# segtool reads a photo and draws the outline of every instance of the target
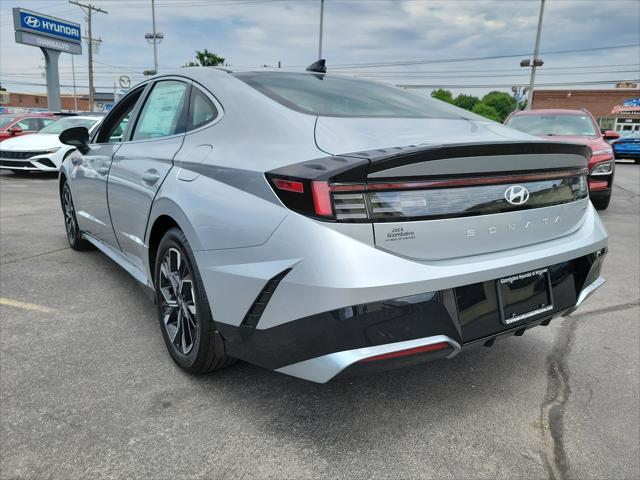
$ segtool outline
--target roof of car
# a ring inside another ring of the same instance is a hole
[[[53,118],[56,116],[52,113],[42,112],[36,112],[30,113],[26,112],[14,113],[5,112],[1,114],[4,115],[9,115],[14,117],[17,119],[28,117],[38,117]]]
[[[512,115],[525,115],[544,114],[577,115],[582,115],[589,112],[584,110],[568,109],[534,109],[530,110],[515,111]]]

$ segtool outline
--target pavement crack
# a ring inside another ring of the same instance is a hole
[[[50,251],[40,253],[25,257],[22,257],[10,260],[4,262],[0,262],[0,265],[6,265],[14,263],[16,263],[35,258],[59,252],[65,250],[66,250],[70,247],[65,247],[61,248]]]
[[[578,323],[575,319],[566,319],[562,326],[553,348],[547,359],[547,389],[546,400],[541,409],[541,424],[547,428],[543,428],[545,443],[545,459],[552,480],[561,480],[567,477],[569,467],[563,443],[564,415],[564,410],[570,394],[569,377],[567,358],[572,346],[574,336]]]

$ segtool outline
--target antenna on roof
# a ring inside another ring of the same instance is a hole
[[[308,66],[305,70],[310,72],[325,73],[326,73],[327,69],[326,68],[326,63],[325,59],[320,59]]]

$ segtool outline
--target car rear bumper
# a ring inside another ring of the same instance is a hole
[[[581,290],[598,278],[602,254],[607,245],[607,233],[591,204],[586,207],[584,220],[577,230],[561,238],[510,250],[438,261],[417,261],[382,251],[350,231],[353,226],[330,226],[291,213],[263,246],[238,249],[194,252],[216,323],[223,337],[229,355],[267,368],[318,381],[325,377],[307,367],[302,375],[299,363],[318,359],[304,365],[327,363],[344,367],[345,355],[326,356],[349,351],[348,359],[377,352],[367,349],[398,343],[390,348],[406,348],[404,343],[444,336],[451,340],[452,350],[508,333],[518,331],[567,313],[576,306]],[[492,292],[496,279],[550,266],[558,280],[553,284],[554,308],[515,325],[502,325]],[[476,295],[484,296],[485,304],[473,307],[471,300]],[[425,352],[426,357],[437,357],[446,352]],[[460,299],[467,299],[466,313],[460,309]]]
[[[352,371],[381,369],[442,358],[451,358],[469,346],[479,343],[492,344],[497,337],[513,334],[522,335],[525,330],[541,324],[546,325],[554,318],[572,313],[605,281],[599,274],[606,251],[602,249],[589,255],[551,266],[553,309],[510,325],[501,322],[496,280],[416,295],[351,306],[292,321],[269,329],[259,329],[219,325],[229,355],[290,375],[323,384],[346,370]]]

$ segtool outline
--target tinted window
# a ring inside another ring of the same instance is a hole
[[[99,117],[90,118],[84,117],[66,117],[58,120],[39,131],[39,133],[46,134],[59,134],[69,128],[81,126],[86,127],[89,131],[97,122],[101,121]]]
[[[23,131],[36,131],[40,130],[39,118],[26,118],[21,120],[15,124],[20,127]]]
[[[446,118],[466,118],[486,121],[486,119],[423,94],[415,93],[393,86],[353,78],[318,74],[281,73],[277,72],[250,72],[233,74],[238,78],[271,98],[292,109],[315,115],[329,116]]]
[[[597,136],[596,127],[589,115],[555,114],[525,114],[521,115],[515,115],[511,117],[507,124],[509,127],[514,128],[529,134],[537,136],[580,136],[593,137]]]
[[[125,132],[132,112],[135,107],[140,96],[144,90],[144,85],[131,92],[117,102],[113,109],[109,113],[105,119],[96,138],[96,143],[117,143],[122,141]]]
[[[185,116],[186,96],[189,86],[182,82],[169,80],[159,82],[155,84],[146,101],[136,125],[132,140],[152,139],[164,137],[184,132],[186,127]]]
[[[216,108],[210,99],[201,91],[194,87],[191,94],[189,112],[189,122],[188,129],[191,130],[198,128],[208,123],[217,117],[218,113]]]

